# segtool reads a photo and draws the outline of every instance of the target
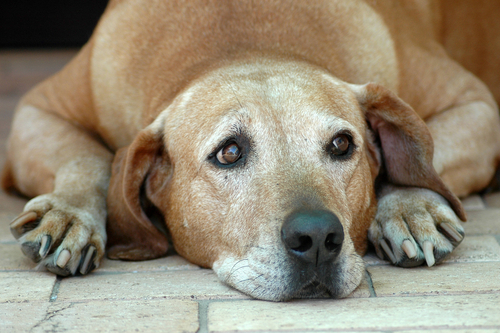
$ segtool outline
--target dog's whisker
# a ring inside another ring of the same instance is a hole
[[[254,295],[255,291],[263,286],[259,285],[257,287],[252,290],[250,294],[253,295]]]
[[[241,266],[235,269],[236,265],[244,261],[248,261],[248,259],[242,259],[238,261],[232,266],[232,267],[228,276],[227,279],[230,279],[233,274],[237,271],[243,268],[247,268],[250,266],[248,265]]]

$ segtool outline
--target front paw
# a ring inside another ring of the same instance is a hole
[[[416,188],[391,188],[391,190],[379,200],[377,214],[369,230],[369,239],[374,244],[378,257],[389,259],[393,264],[404,267],[420,266],[425,261],[429,267],[440,262],[457,247],[464,238],[464,231],[459,219],[444,198],[435,192],[426,189]]]
[[[15,238],[20,242],[23,253],[32,260],[40,263],[38,267],[44,267],[51,272],[64,276],[88,273],[98,266],[104,254],[106,238],[105,225],[105,217],[100,214],[92,214],[87,210],[75,207],[67,202],[63,197],[52,193],[37,197],[27,203],[23,213],[16,218],[10,225],[11,231]]]

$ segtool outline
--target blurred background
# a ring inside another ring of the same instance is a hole
[[[89,38],[99,18],[104,10],[108,0],[0,0],[0,49],[39,48],[72,48],[82,46]]]

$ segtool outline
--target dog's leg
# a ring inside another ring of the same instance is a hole
[[[113,154],[86,131],[55,114],[49,113],[31,106],[24,105],[19,108],[14,119],[9,145],[8,166],[4,181],[13,186],[27,196],[37,196],[27,203],[23,213],[11,223],[11,231],[21,244],[23,253],[50,271],[62,275],[86,274],[96,267],[104,254],[106,239],[106,197]]]
[[[434,145],[434,167],[448,187],[458,196],[463,197],[485,188],[492,179],[500,159],[500,123],[498,110],[493,104],[480,101],[476,101],[453,107],[430,118],[427,123],[433,137]]]
[[[379,256],[385,256],[393,263],[404,267],[419,265],[426,261],[429,266],[444,259],[462,240],[464,233],[460,221],[446,200],[438,194],[428,189],[401,187],[385,185],[379,195],[378,212],[369,232],[369,236]],[[500,156],[500,123],[497,108],[483,101],[467,103],[445,110],[426,121],[435,142],[433,165],[448,187],[457,195],[464,196],[485,187],[493,176]]]

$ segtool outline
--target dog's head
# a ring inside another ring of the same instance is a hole
[[[177,252],[194,263],[214,269],[222,281],[256,298],[274,300],[329,295],[335,297],[347,296],[358,286],[364,273],[362,256],[367,246],[367,230],[376,211],[374,181],[383,170],[384,178],[396,184],[429,188],[443,195],[457,208],[456,199],[446,188],[432,167],[432,140],[425,124],[411,108],[386,89],[374,84],[360,86],[344,83],[320,68],[300,62],[263,59],[256,62],[240,62],[211,71],[191,84],[174,101],[151,125],[142,131],[131,145],[119,151],[115,159],[108,201],[109,257],[136,260],[162,256],[168,248],[167,227]]]

